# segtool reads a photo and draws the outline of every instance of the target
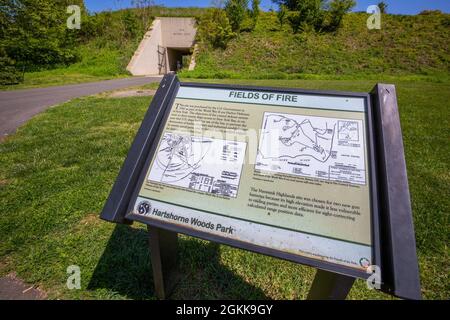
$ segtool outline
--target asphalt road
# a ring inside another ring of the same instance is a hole
[[[30,89],[6,91],[0,91],[0,140],[7,135],[14,133],[16,129],[36,114],[43,111],[49,107],[62,103],[74,98],[127,87],[137,86],[160,81],[162,77],[134,77],[132,78],[118,79],[72,85],[58,86],[43,88]]]

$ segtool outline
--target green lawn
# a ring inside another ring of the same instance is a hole
[[[149,98],[108,99],[100,97],[86,97],[53,108],[35,117],[0,145],[0,276],[14,271],[27,282],[42,287],[52,299],[153,299],[153,287],[144,225],[118,226],[100,220],[98,216],[149,103]],[[449,119],[450,83],[441,83],[404,81],[397,84],[417,240],[423,294],[426,299],[450,299],[449,263],[450,160],[449,139]],[[180,242],[180,266],[183,277],[174,294],[174,298],[233,298],[304,299],[315,273],[311,268],[189,237],[182,236]],[[209,80],[216,82],[325,89],[368,91],[374,86],[374,81],[278,80]],[[82,290],[67,290],[66,285],[66,267],[73,264],[80,266],[82,274]],[[363,281],[358,280],[350,295],[351,299],[389,299],[389,296],[367,289]]]

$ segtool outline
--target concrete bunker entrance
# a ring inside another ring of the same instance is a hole
[[[195,52],[194,48],[196,31],[195,19],[189,18],[161,17],[154,20],[150,29],[147,31],[127,68],[133,75],[150,75],[163,74],[177,71],[183,67],[188,67],[191,71],[195,65]]]
[[[175,72],[180,70],[181,68],[186,67],[186,64],[188,64],[191,56],[190,48],[167,48],[167,59],[168,63],[166,72]]]

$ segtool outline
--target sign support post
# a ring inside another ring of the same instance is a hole
[[[347,296],[351,289],[355,280],[355,278],[319,269],[317,269],[316,274],[309,292],[307,298],[309,300],[344,300]]]
[[[160,299],[165,299],[169,296],[177,281],[177,276],[175,270],[177,262],[178,233],[148,225],[149,245],[153,275],[154,287],[156,296]]]

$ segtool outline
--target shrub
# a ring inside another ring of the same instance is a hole
[[[227,44],[236,34],[232,30],[229,20],[226,14],[222,9],[216,8],[210,8],[200,19],[199,25],[197,34],[200,41],[205,44],[211,45],[215,48],[226,48]]]
[[[297,0],[295,8],[295,11],[289,12],[287,19],[295,33],[303,29],[307,26],[313,27],[316,30],[321,28],[324,18],[324,13],[322,9],[323,0]]]
[[[340,27],[343,17],[356,3],[352,0],[332,0],[328,1],[324,0],[303,0],[281,1],[281,0],[277,3],[281,3],[280,7],[279,16],[284,14],[280,12],[286,8],[292,9],[287,15],[287,18],[294,32],[313,29],[317,31],[334,31]]]
[[[344,16],[351,8],[355,6],[355,0],[334,0],[330,2],[328,10],[326,15],[327,17],[326,22],[323,23],[323,28],[327,31],[333,31],[337,30],[340,26],[342,22]]]
[[[252,9],[250,13],[251,19],[252,17],[254,27],[255,27],[260,13],[260,0],[253,0],[252,3]]]
[[[238,32],[241,30],[241,26],[246,16],[247,9],[248,5],[248,0],[228,0],[225,5],[225,11],[228,18],[233,32]]]
[[[17,65],[24,67],[28,70],[43,68],[58,64],[67,64],[77,60],[75,49],[77,31],[67,29],[65,22],[68,16],[66,12],[66,6],[69,4],[78,4],[83,8],[82,1],[78,0],[69,1],[67,0],[7,0],[4,5],[0,6],[1,14],[2,18],[0,24],[0,29],[2,29],[2,36],[0,39],[0,45],[9,57],[16,61]]]
[[[387,13],[387,9],[388,5],[384,2],[379,2],[378,5],[379,8],[381,13],[383,14]]]
[[[277,18],[280,25],[280,29],[282,29],[287,16],[288,11],[286,6],[283,4],[281,4],[279,9],[277,13]]]
[[[273,0],[271,1],[279,5],[279,7],[284,6],[285,8],[285,9],[293,11],[297,10],[298,0]]]
[[[424,10],[420,12],[419,15],[441,15],[442,13],[442,11],[438,10]]]
[[[6,56],[5,52],[1,50],[0,53],[0,85],[6,85],[17,84],[23,81],[23,79],[22,75],[17,69],[14,64],[14,61],[7,56]]]
[[[139,29],[138,23],[138,19],[134,11],[130,10],[125,10],[122,21],[123,21],[125,32],[124,36],[128,39],[129,38],[135,38],[140,30]]]

